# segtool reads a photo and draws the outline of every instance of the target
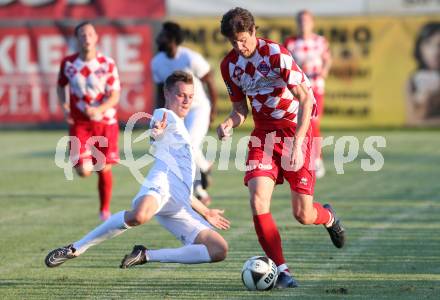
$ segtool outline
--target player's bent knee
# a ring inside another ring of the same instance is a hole
[[[80,177],[87,177],[91,175],[92,173],[92,171],[84,168],[82,167],[76,167],[75,169],[77,173]]]
[[[147,212],[141,211],[137,211],[136,213],[135,211],[134,218],[135,222],[139,225],[141,225],[147,222],[151,219],[151,217]]]
[[[147,222],[151,219],[151,216],[147,213],[143,211],[138,211],[134,210],[136,211],[131,211],[126,213],[125,218],[125,222],[130,226],[138,226],[143,224]]]
[[[218,243],[215,244],[210,247],[211,249],[208,248],[208,251],[210,255],[212,263],[213,262],[219,262],[224,260],[225,259],[226,259],[228,251],[228,246],[226,242],[226,241],[223,240]]]
[[[302,211],[298,212],[294,212],[294,216],[296,220],[300,223],[304,225],[308,225],[313,224],[314,220],[312,215],[311,217],[311,214],[307,214],[305,211]]]
[[[210,257],[212,262],[218,262],[222,261],[227,257],[228,249],[228,245],[226,241],[220,234],[212,230],[208,229],[209,230],[204,230],[200,232],[195,241],[196,244],[202,244],[206,246]]]

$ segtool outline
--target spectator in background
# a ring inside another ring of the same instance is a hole
[[[312,119],[313,137],[315,138],[314,145],[314,156],[316,177],[320,178],[326,175],[321,153],[320,132],[320,123],[324,110],[324,96],[325,80],[327,77],[332,63],[332,59],[327,40],[324,37],[314,33],[314,18],[311,12],[307,10],[303,10],[298,13],[296,21],[299,33],[297,36],[287,38],[283,44],[289,51],[299,66],[300,66],[311,82],[314,95],[317,102],[318,114],[316,118]]]
[[[414,56],[417,61],[418,66],[416,71],[412,74],[407,84],[407,120],[408,124],[416,125],[417,124],[436,125],[440,124],[440,22],[432,22],[423,26],[417,38],[414,51]]]
[[[213,164],[206,159],[202,151],[202,146],[203,140],[207,133],[210,125],[214,118],[216,110],[217,94],[213,79],[211,68],[208,62],[198,53],[188,48],[181,46],[184,39],[182,28],[177,23],[171,22],[166,22],[162,24],[162,29],[156,39],[157,46],[159,51],[153,58],[151,64],[153,79],[157,86],[157,107],[161,108],[164,104],[163,89],[163,84],[167,77],[177,70],[182,70],[191,73],[194,78],[194,85],[195,93],[192,107],[184,121],[192,139],[191,141],[194,151],[195,161],[200,174],[195,182],[194,191],[194,195],[206,205],[210,205],[211,199],[206,190],[210,182],[210,170]]]
[[[89,22],[84,22],[75,27],[74,33],[79,47],[79,52],[66,57],[62,61],[59,73],[57,91],[57,95],[69,126],[69,135],[78,138],[70,142],[70,157],[77,173],[82,177],[90,176],[93,170],[97,170],[98,176],[98,186],[100,201],[100,220],[107,220],[110,216],[110,204],[112,192],[112,165],[118,162],[119,158],[118,141],[119,130],[116,112],[116,106],[119,102],[120,88],[120,82],[116,66],[113,60],[97,51],[96,47],[98,36],[93,25]],[[69,98],[66,94],[66,85],[69,85]],[[99,140],[100,137],[104,137],[106,141]]]

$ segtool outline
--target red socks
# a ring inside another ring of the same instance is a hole
[[[257,236],[260,244],[267,256],[274,261],[277,266],[279,266],[285,263],[285,260],[283,255],[280,234],[270,212],[265,214],[257,215],[253,217],[254,225]]]
[[[112,170],[107,170],[109,171],[99,171],[98,174],[99,177],[98,182],[98,186],[100,201],[100,211],[109,211],[110,209],[110,204],[112,193]]]
[[[330,211],[323,207],[320,203],[314,202],[313,205],[317,212],[317,216],[315,221],[314,222],[315,225],[324,224],[326,224],[330,222],[332,218],[332,215]]]

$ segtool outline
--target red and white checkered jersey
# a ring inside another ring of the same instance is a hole
[[[233,50],[224,58],[221,64],[221,71],[223,79],[227,87],[230,98],[232,102],[242,101],[247,96],[251,105],[255,128],[269,130],[296,126],[299,101],[289,90],[304,82],[310,87],[310,83],[305,75],[295,62],[288,50],[277,43],[264,39],[257,38],[257,48],[253,56],[249,58],[245,58]]]
[[[322,73],[324,61],[330,57],[329,45],[326,39],[322,36],[315,34],[310,38],[305,40],[301,37],[290,37],[285,40],[284,45],[290,52],[297,63],[299,65],[310,80],[314,91],[321,94],[324,94],[325,82]]]
[[[58,85],[63,87],[69,84],[69,91],[70,96],[69,100],[71,117],[76,121],[87,121],[104,122],[107,124],[113,124],[117,122],[116,110],[114,107],[108,109],[100,116],[98,116],[92,120],[85,114],[86,105],[95,106],[99,106],[102,102],[111,92],[120,90],[120,82],[118,72],[114,61],[110,58],[99,53],[94,59],[88,61],[84,61],[80,58],[79,53],[63,58],[61,65],[58,78]]]

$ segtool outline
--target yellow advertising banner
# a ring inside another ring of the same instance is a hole
[[[326,83],[325,110],[322,125],[327,128],[341,128],[399,126],[416,124],[429,125],[440,125],[440,45],[435,41],[440,40],[440,17],[406,17],[341,17],[317,18],[315,28],[317,32],[325,36],[329,42],[333,58],[333,65]],[[221,59],[232,48],[220,32],[220,18],[177,19],[186,32],[185,45],[203,54],[211,64],[214,70],[217,85],[222,96],[219,107],[224,112],[229,111],[230,107],[225,88],[220,75],[219,66]],[[258,28],[257,36],[265,37],[280,43],[287,37],[296,33],[295,20],[286,18],[266,19],[256,19]],[[432,62],[430,67],[420,67],[420,57],[416,58],[414,54],[418,37],[426,32],[426,27],[430,27],[431,33],[428,38],[416,46],[427,48],[419,52],[426,52]]]

